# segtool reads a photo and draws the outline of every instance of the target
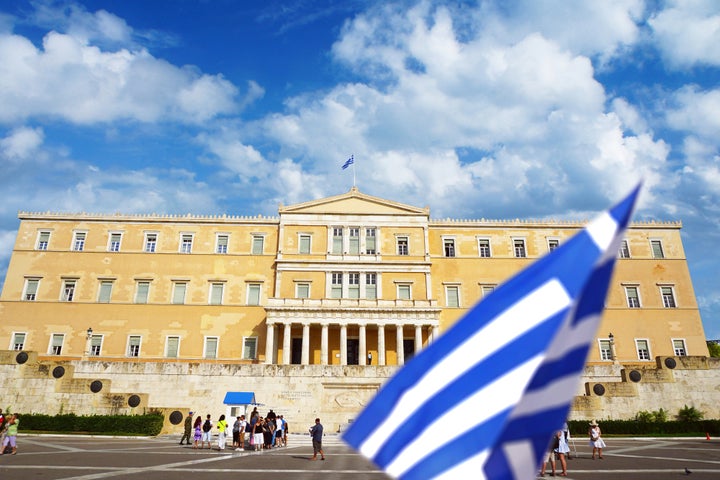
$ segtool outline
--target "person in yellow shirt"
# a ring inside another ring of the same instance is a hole
[[[220,417],[217,423],[218,432],[218,449],[221,451],[225,450],[226,446],[226,440],[228,425],[227,421],[225,420],[225,416],[223,413]]]

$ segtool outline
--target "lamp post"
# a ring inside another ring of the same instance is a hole
[[[89,327],[86,332],[86,344],[85,349],[84,356],[88,356],[90,355],[91,347],[91,342],[93,331],[92,327]]]
[[[611,331],[608,335],[610,345],[610,349],[611,359],[614,363],[616,361],[615,348],[614,336]]]

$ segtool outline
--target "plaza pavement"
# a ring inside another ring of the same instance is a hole
[[[289,435],[289,447],[262,452],[242,452],[192,449],[178,444],[179,437],[137,438],[122,438],[38,435],[21,435],[18,439],[18,455],[0,455],[0,480],[40,479],[45,480],[99,480],[103,479],[136,480],[190,479],[195,480],[241,480],[292,479],[384,480],[389,478],[368,461],[350,449],[335,435],[325,436],[324,443],[327,461],[309,461],[312,451],[309,435]],[[591,451],[585,438],[575,440],[576,453],[568,462],[568,479],[593,480],[622,478],[632,480],[658,480],[690,477],[694,480],[720,479],[720,439],[638,439],[609,437],[603,460],[591,460]],[[692,472],[688,476],[685,467]]]

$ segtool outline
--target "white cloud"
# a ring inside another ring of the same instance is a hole
[[[672,95],[671,100],[674,108],[669,108],[666,113],[666,118],[669,125],[676,130],[690,132],[717,142],[720,137],[720,89],[702,91],[698,87],[689,85],[680,89]]]
[[[644,12],[644,0],[605,0],[601,2],[590,0],[581,1],[553,0],[521,0],[513,3],[502,20],[504,29],[516,35],[526,35],[530,33],[537,32],[557,43],[562,49],[576,53],[591,56],[598,55],[602,61],[609,59],[619,51],[637,42],[639,37],[639,30],[637,22],[641,20]]]
[[[74,37],[50,31],[44,38],[42,51],[38,49],[27,39],[17,35],[0,35],[0,105],[0,122],[14,122],[41,116],[55,116],[74,123],[87,124],[120,120],[133,120],[145,122],[174,121],[194,123],[203,122],[218,115],[237,112],[237,88],[221,76],[201,74],[190,68],[179,68],[154,57],[144,50],[133,52],[123,49],[111,53],[86,44]],[[257,95],[254,88],[252,95]]]
[[[35,152],[42,145],[44,138],[44,133],[42,128],[19,127],[10,132],[10,134],[4,138],[0,139],[0,158],[7,159],[13,161],[18,161],[26,159]]]
[[[670,66],[678,68],[685,68],[697,65],[720,65],[720,3],[715,0],[667,0],[665,8],[648,19],[648,23],[652,29],[655,42]]]
[[[131,44],[134,32],[125,20],[105,10],[99,10],[93,13],[88,11],[83,5],[71,2],[65,2],[61,5],[56,3],[41,0],[33,2],[33,10],[31,20],[33,24],[56,31],[61,31],[77,39],[84,44],[93,43],[103,45],[127,45]]]

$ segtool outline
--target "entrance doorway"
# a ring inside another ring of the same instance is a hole
[[[359,365],[359,339],[347,339],[347,365]]]
[[[291,355],[291,364],[295,364],[297,365],[301,364],[302,356],[302,338],[292,338]]]
[[[407,361],[414,356],[415,352],[415,340],[413,339],[403,339],[404,360]]]

